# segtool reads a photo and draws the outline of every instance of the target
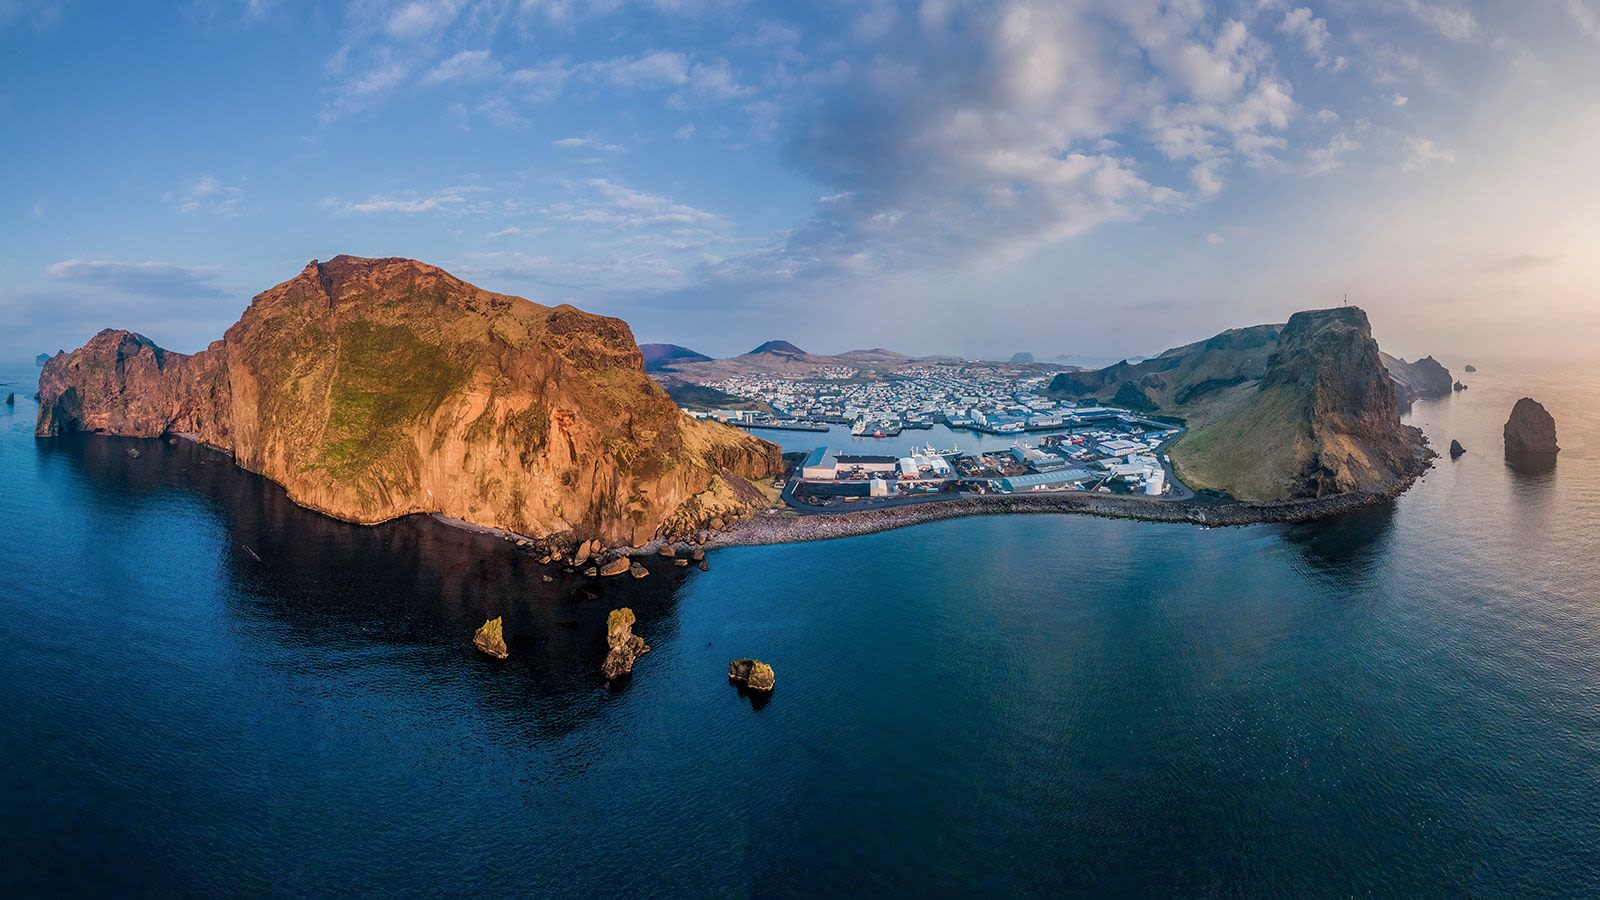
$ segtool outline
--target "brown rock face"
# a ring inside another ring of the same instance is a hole
[[[506,659],[508,655],[508,650],[503,638],[501,616],[486,621],[474,635],[474,646],[483,653],[497,659]]]
[[[758,660],[746,658],[731,660],[729,666],[729,680],[755,693],[769,693],[775,688],[775,674],[771,666]]]
[[[642,638],[633,634],[631,629],[637,619],[631,609],[624,607],[610,612],[608,616],[607,633],[609,652],[602,666],[602,674],[609,681],[630,674],[637,657],[646,653],[651,649]]]
[[[528,535],[562,534],[634,546],[656,535],[685,537],[728,510],[741,510],[758,497],[746,479],[767,478],[780,466],[778,447],[732,428],[686,417],[645,373],[642,358],[624,321],[484,291],[420,261],[342,257],[310,264],[296,277],[257,296],[224,338],[193,356],[164,351],[146,338],[124,331],[103,331],[77,351],[51,359],[41,372],[39,435],[76,430],[149,437],[181,432],[233,453],[238,464],[281,483],[295,502],[343,519],[370,524],[413,513],[434,513]]]
[[[1531,398],[1521,398],[1515,405],[1503,431],[1506,457],[1513,462],[1525,462],[1542,463],[1552,462],[1560,449],[1557,443],[1556,426],[1552,416],[1541,404]]]

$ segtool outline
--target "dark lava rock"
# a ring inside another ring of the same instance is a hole
[[[1449,449],[1449,454],[1452,459],[1458,458],[1466,452],[1464,448],[1458,440],[1452,440]]]
[[[1559,450],[1554,419],[1541,404],[1530,398],[1522,398],[1516,403],[1504,428],[1505,452],[1507,460],[1516,463],[1545,464],[1552,462]]]
[[[14,406],[16,398],[15,392],[9,392],[4,403],[8,406]]]
[[[1464,367],[1464,371],[1467,373],[1475,373],[1478,371],[1476,367],[1469,364]]]
[[[1458,392],[1463,391],[1467,389],[1467,385],[1458,380],[1453,384],[1453,390]]]

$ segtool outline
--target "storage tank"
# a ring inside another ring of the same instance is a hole
[[[1157,468],[1145,481],[1145,494],[1152,496],[1157,496],[1163,494],[1165,483],[1165,470]]]

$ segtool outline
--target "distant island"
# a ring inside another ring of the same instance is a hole
[[[45,365],[51,358],[51,355],[47,353],[40,353],[35,358],[35,362],[36,366],[41,367]]]

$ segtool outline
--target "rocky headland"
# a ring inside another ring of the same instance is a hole
[[[730,519],[767,501],[749,480],[768,478],[780,464],[778,447],[733,428],[684,416],[648,374],[627,323],[564,306],[549,307],[477,288],[435,267],[413,260],[342,257],[308,264],[299,275],[257,296],[223,338],[193,356],[171,352],[130,331],[104,330],[78,350],[48,359],[41,374],[38,435],[83,431],[144,437],[181,434],[232,453],[238,465],[282,484],[295,502],[342,519],[371,524],[418,512],[521,534],[634,546],[696,532],[718,518]]]
[[[1420,430],[1400,423],[1395,383],[1373,338],[1366,314],[1355,306],[1295,313],[1286,324],[1233,329],[1206,341],[1177,348],[1140,363],[1122,363],[1098,371],[1063,373],[1052,380],[1051,394],[1071,399],[1099,398],[1130,407],[1184,419],[1189,432],[1170,449],[1177,474],[1190,486],[1225,493],[1244,502],[1277,503],[1347,494],[1385,496],[1403,490],[1434,458]]]

